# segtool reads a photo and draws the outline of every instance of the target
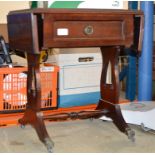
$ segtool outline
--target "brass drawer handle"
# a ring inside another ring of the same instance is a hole
[[[86,35],[90,35],[93,34],[94,31],[92,26],[89,25],[84,28],[84,32]]]

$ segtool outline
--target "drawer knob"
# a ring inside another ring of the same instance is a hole
[[[84,28],[84,32],[86,35],[90,35],[93,34],[93,27],[89,25]]]

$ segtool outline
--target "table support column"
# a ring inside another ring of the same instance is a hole
[[[100,84],[101,98],[97,107],[96,110],[107,109],[108,111],[109,112],[105,114],[105,116],[110,117],[113,121],[113,122],[119,130],[127,135],[130,140],[134,141],[135,132],[127,125],[122,115],[119,103],[119,91],[120,93],[119,86],[119,77],[118,58],[120,50],[120,47],[110,46],[108,47],[101,47],[101,50],[103,62],[101,78]]]
[[[43,114],[41,111],[41,92],[40,73],[40,54],[27,54],[28,65],[28,69],[27,86],[27,101],[28,101],[25,113],[24,114],[23,118],[19,120],[19,123],[23,126],[27,125],[25,124],[30,124],[36,131],[40,140],[44,143],[48,150],[48,152],[53,152],[54,143],[52,141],[49,136],[47,132],[43,118]]]

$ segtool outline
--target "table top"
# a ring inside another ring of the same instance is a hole
[[[139,49],[140,49],[142,37],[143,25],[143,12],[141,11],[122,10],[102,9],[74,9],[40,8],[35,9],[19,10],[9,12],[8,17],[8,28],[10,44],[10,48],[31,52],[29,51],[40,51],[44,49],[53,48],[60,48],[83,47],[90,47],[113,46],[123,46],[130,47],[134,44]],[[38,47],[35,50],[34,47]]]
[[[38,14],[43,13],[58,14],[56,13],[62,14],[67,13],[72,14],[77,13],[79,14],[88,13],[92,14],[97,13],[107,14],[111,15],[109,14],[121,15],[134,14],[132,15],[138,14],[136,15],[140,14],[144,14],[142,13],[144,12],[140,11],[125,10],[121,9],[123,10],[116,9],[118,10],[110,9],[66,9],[50,8],[37,8],[33,9],[29,9],[21,10],[12,11],[8,14],[26,13],[33,13]]]

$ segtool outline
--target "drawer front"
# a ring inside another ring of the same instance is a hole
[[[124,39],[124,32],[122,31],[123,27],[123,22],[121,21],[103,21],[95,22],[91,21],[87,22],[81,21],[55,21],[53,26],[54,32],[54,36],[52,37],[56,40],[62,39],[104,39],[109,40]]]
[[[46,47],[60,47],[58,48],[65,47],[92,47],[107,46],[124,45],[129,47],[133,42],[133,31],[134,27],[133,22],[133,16],[128,16],[128,18],[125,18],[125,16],[117,16],[119,17],[112,16],[108,17],[104,16],[101,18],[95,20],[95,17],[89,18],[88,20],[86,16],[85,19],[79,19],[80,18],[78,15],[78,19],[68,16],[68,18],[66,15],[61,17],[61,19],[59,16],[53,17],[49,15],[46,15],[44,21],[44,27],[43,25],[44,31],[43,37],[44,39],[43,46]]]

